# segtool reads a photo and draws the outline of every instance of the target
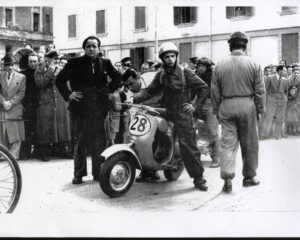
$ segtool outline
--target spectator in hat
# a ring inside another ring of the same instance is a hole
[[[49,161],[51,155],[50,148],[55,156],[63,158],[70,158],[72,157],[70,145],[71,141],[70,124],[70,118],[68,113],[66,104],[55,86],[55,80],[62,68],[59,65],[59,53],[55,50],[51,50],[45,55],[49,60],[48,64],[39,66],[35,72],[35,81],[39,90],[38,98],[37,119],[37,140],[39,147],[40,157],[42,161]]]
[[[189,57],[190,63],[190,69],[194,71],[196,70],[197,63],[198,59],[198,57],[191,57],[190,59]]]
[[[14,156],[17,160],[19,157],[21,142],[25,140],[25,134],[23,118],[23,107],[21,102],[25,95],[26,83],[26,78],[24,75],[17,72],[13,69],[14,63],[14,58],[10,55],[5,55],[3,59],[4,71],[0,71],[0,120],[2,120],[0,123],[0,144],[6,146]]]
[[[219,123],[217,117],[217,115],[213,112],[213,108],[211,100],[210,95],[208,95],[201,110],[198,114],[198,117],[205,122],[208,132],[209,148],[211,149],[210,154],[212,162],[210,167],[214,168],[219,167],[220,162],[219,139],[218,131],[219,127]],[[212,61],[206,57],[201,57],[203,58],[198,59],[196,73],[210,88],[211,84],[212,74],[212,70],[211,66],[214,65]]]

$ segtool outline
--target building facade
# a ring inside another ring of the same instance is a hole
[[[3,56],[7,53],[14,53],[18,48],[23,48],[25,44],[30,44],[34,50],[38,52],[41,46],[46,46],[53,42],[53,7],[20,7],[16,6],[14,7],[8,6],[6,7],[0,7],[0,56]]]
[[[103,4],[103,2],[83,5],[70,4],[66,6],[54,6],[54,41],[58,49],[72,57],[83,53],[81,46],[83,39],[91,35],[97,35],[101,40],[103,54],[114,62],[128,56],[132,57],[134,65],[138,69],[145,60],[157,60],[158,45],[166,41],[172,41],[177,45],[180,53],[180,63],[189,62],[189,58],[193,56],[206,56],[216,62],[230,53],[227,41],[231,32],[238,30],[245,31],[249,37],[248,54],[252,56],[263,66],[270,64],[278,64],[279,60],[283,59],[290,63],[299,62],[300,26],[300,15],[298,6],[282,6],[274,4],[265,5],[245,6],[212,5],[198,1],[189,1],[189,6],[182,1],[163,1],[150,3],[142,5],[137,3],[124,4],[124,1]],[[55,10],[62,7],[64,11]]]

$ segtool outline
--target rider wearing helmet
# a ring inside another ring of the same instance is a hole
[[[219,153],[219,142],[218,129],[219,123],[216,114],[213,113],[213,110],[211,101],[210,96],[208,96],[200,113],[200,119],[205,121],[208,131],[209,146],[211,149],[211,154],[210,154],[212,161],[211,167],[214,168],[218,167],[219,165],[220,158]],[[212,72],[212,65],[215,65],[214,64],[211,60],[206,57],[201,57],[198,61],[197,63],[196,74],[208,84],[208,85],[210,89],[211,84]]]
[[[176,45],[170,42],[167,42],[160,45],[159,56],[163,63],[162,69],[157,72],[151,84],[143,91],[133,96],[133,102],[140,103],[154,96],[158,92],[162,90],[164,94],[162,100],[163,105],[166,107],[167,119],[174,122],[174,128],[179,141],[180,152],[187,170],[190,177],[194,179],[194,184],[197,189],[205,191],[207,190],[206,181],[203,177],[204,168],[200,159],[200,150],[197,148],[196,137],[192,113],[201,109],[209,91],[207,84],[188,68],[183,69],[177,62],[178,56],[178,51]],[[191,104],[190,93],[191,88],[196,93],[197,97],[196,108]]]

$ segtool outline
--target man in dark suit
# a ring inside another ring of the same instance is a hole
[[[26,76],[26,87],[25,96],[22,102],[24,109],[24,119],[29,120],[24,122],[25,126],[25,135],[26,141],[22,142],[21,149],[21,154],[20,158],[24,160],[34,156],[31,155],[31,149],[33,145],[35,152],[37,147],[36,142],[36,113],[38,104],[37,97],[39,91],[35,82],[34,78],[34,74],[36,69],[38,65],[38,57],[36,53],[33,53],[28,56],[28,67],[24,70],[20,72]]]
[[[106,137],[104,125],[104,119],[106,118],[108,110],[108,93],[116,88],[121,81],[121,75],[112,64],[111,61],[100,56],[100,48],[101,42],[97,37],[91,36],[84,40],[82,46],[85,51],[85,55],[78,58],[71,59],[59,74],[56,79],[56,84],[59,91],[66,101],[70,101],[69,109],[72,113],[74,117],[75,146],[74,147],[74,173],[73,184],[80,184],[82,181],[82,177],[87,175],[86,158],[87,147],[91,150],[92,162],[92,174],[94,180],[98,180],[101,163],[100,155],[106,145]],[[112,80],[108,86],[107,74]],[[67,81],[70,81],[70,86],[72,90],[70,91],[67,85]]]
[[[265,139],[269,137],[273,121],[275,116],[275,138],[279,140],[282,136],[282,131],[284,123],[288,89],[288,81],[283,75],[283,70],[284,66],[280,65],[277,68],[277,73],[273,75],[268,76],[265,80],[265,86],[267,95],[266,102],[266,115],[264,121],[264,125],[261,138]]]

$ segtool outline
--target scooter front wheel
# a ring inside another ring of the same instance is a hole
[[[106,160],[102,165],[100,171],[100,176],[99,178],[100,186],[104,193],[110,197],[119,197],[125,194],[131,187],[134,181],[135,177],[136,170],[134,165],[130,157],[127,153],[121,152],[113,155]]]

